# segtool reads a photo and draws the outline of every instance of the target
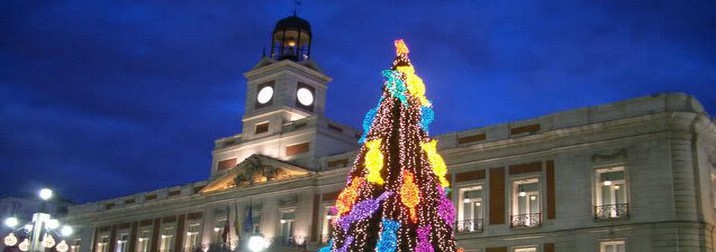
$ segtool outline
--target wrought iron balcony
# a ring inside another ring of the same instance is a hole
[[[626,218],[629,216],[629,203],[623,203],[621,204],[614,204],[606,205],[594,206],[594,218],[598,220]]]
[[[276,236],[278,237],[273,237],[271,240],[271,247],[305,247],[308,240],[306,236],[290,236],[286,237],[282,236]]]
[[[510,227],[514,228],[529,227],[533,227],[540,226],[541,222],[541,213],[533,213],[529,214],[523,214],[513,215],[511,216],[511,220]]]
[[[457,221],[455,225],[455,230],[457,233],[472,232],[482,232],[483,230],[483,219],[467,219],[469,220],[465,220]]]

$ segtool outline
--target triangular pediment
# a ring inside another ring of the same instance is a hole
[[[199,192],[203,194],[216,192],[238,187],[244,187],[271,182],[280,181],[302,176],[310,175],[314,172],[294,164],[289,163],[269,157],[257,154],[254,154],[244,160],[233,168],[211,182]]]

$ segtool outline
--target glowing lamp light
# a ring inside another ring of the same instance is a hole
[[[59,244],[58,243],[55,249],[59,252],[65,252],[69,250],[69,246],[67,244],[63,239]]]
[[[11,228],[13,228],[17,226],[19,221],[18,220],[18,219],[14,217],[10,217],[6,219],[4,223],[5,223],[5,225]]]
[[[475,206],[481,206],[481,202],[475,202]]]
[[[28,251],[30,247],[30,243],[28,239],[27,238],[22,241],[24,242],[21,242],[18,246],[18,248],[22,251]]]
[[[467,198],[463,200],[463,203],[471,203],[471,199]]]
[[[296,41],[292,40],[288,40],[290,41],[287,41],[287,45],[290,47],[295,47],[296,45]]]
[[[283,224],[285,224],[287,222],[286,219],[282,218],[281,220],[280,218],[280,223]]]
[[[611,181],[608,179],[604,181],[603,184],[604,186],[608,186],[612,185],[612,181]]]
[[[58,220],[56,219],[51,219],[47,221],[47,228],[51,230],[53,230],[59,227],[60,224]]]
[[[45,201],[49,199],[53,196],[53,191],[47,188],[44,188],[39,191],[39,197]]]
[[[518,195],[520,197],[524,197],[528,194],[523,190],[525,189],[520,188],[520,191]]]
[[[531,195],[530,198],[530,200],[534,201],[534,199],[535,201],[537,197],[535,195]]]
[[[60,231],[60,233],[61,235],[66,237],[72,235],[72,234],[74,231],[72,227],[70,226],[63,226]]]
[[[17,244],[18,240],[16,236],[11,231],[4,239],[4,244],[7,246],[13,246]]]
[[[268,246],[268,244],[265,239],[261,236],[252,236],[251,238],[250,236],[248,243],[248,247],[251,251],[255,252],[259,252],[265,250]]]
[[[220,231],[220,227],[215,227],[214,230],[215,232],[219,232]]]
[[[51,235],[46,235],[43,240],[42,243],[43,246],[47,248],[51,248],[55,246],[56,245],[56,241],[54,239]]]
[[[621,189],[620,188],[620,186],[618,185],[614,185],[614,189],[617,190]]]

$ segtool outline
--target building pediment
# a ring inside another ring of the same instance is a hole
[[[215,179],[199,192],[203,194],[218,192],[237,187],[244,187],[271,182],[284,180],[312,174],[314,172],[299,166],[269,157],[258,154],[253,154],[231,169],[221,176]]]

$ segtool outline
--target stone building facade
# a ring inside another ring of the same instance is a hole
[[[546,115],[536,118],[439,135],[439,150],[449,167],[453,199],[458,211],[455,227],[458,244],[467,251],[495,252],[610,251],[715,251],[716,197],[716,125],[694,97],[678,93],[668,93]],[[79,223],[71,251],[91,252],[188,251],[218,251],[225,247],[243,246],[250,235],[260,234],[271,244],[269,251],[293,251],[314,250],[326,242],[332,216],[327,212],[345,183],[346,175],[356,154],[359,131],[324,117],[326,89],[330,80],[310,59],[310,24],[294,16],[279,21],[274,32],[274,50],[247,73],[247,93],[242,134],[216,139],[210,178],[198,182],[70,207],[65,223]]]

